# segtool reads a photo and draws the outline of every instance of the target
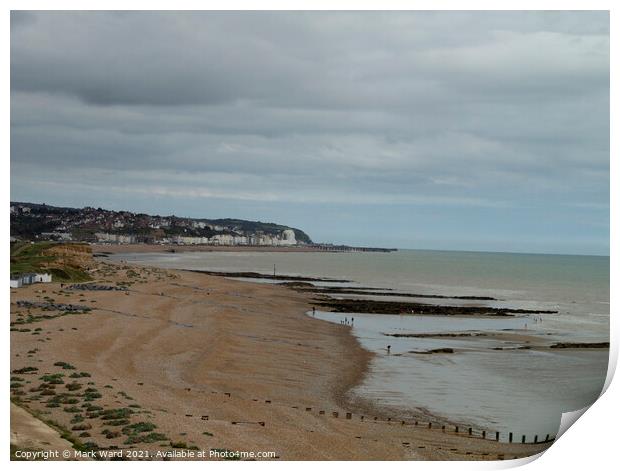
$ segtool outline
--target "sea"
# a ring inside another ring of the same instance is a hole
[[[610,290],[610,257],[416,250],[399,250],[395,252],[195,252],[118,254],[110,257],[130,262],[166,268],[237,272],[248,271],[271,274],[285,275],[333,278],[346,281],[332,286],[347,286],[425,295],[493,297],[493,301],[340,294],[332,296],[351,298],[355,297],[447,305],[469,305],[557,311],[557,314],[519,315],[512,317],[455,317],[420,315],[395,315],[323,312],[307,313],[323,321],[348,324],[363,347],[375,353],[368,376],[350,393],[402,413],[403,417],[424,417],[448,424],[459,424],[492,434],[499,432],[501,441],[507,441],[512,432],[515,441],[554,437],[558,430],[562,413],[581,409],[593,403],[601,393],[607,373],[609,351],[605,349],[531,349],[525,340],[508,340],[491,337],[394,337],[387,334],[419,334],[483,332],[534,336],[546,345],[563,342],[609,342]],[[452,354],[426,354],[414,353],[439,348],[453,348]],[[252,282],[273,282],[265,279],[243,279]],[[331,286],[330,282],[315,282],[322,286]]]

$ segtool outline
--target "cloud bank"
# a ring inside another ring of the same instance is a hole
[[[609,21],[605,12],[305,12],[12,12],[11,21],[11,198],[81,206],[88,204],[113,208],[209,217],[248,217],[298,225],[318,240],[421,247],[606,253],[609,245]]]

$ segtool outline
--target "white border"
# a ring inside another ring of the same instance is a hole
[[[341,0],[289,1],[280,0],[248,1],[233,0],[225,2],[187,0],[142,2],[131,0],[95,0],[86,2],[59,0],[53,2],[38,0],[8,0],[5,4],[2,20],[3,39],[2,56],[5,73],[1,75],[3,93],[2,134],[3,149],[1,187],[7,211],[10,198],[10,19],[9,9],[62,9],[69,10],[92,9],[108,10],[141,9],[174,10],[232,10],[245,9],[268,10],[272,9],[309,10],[514,10],[609,10],[611,22],[611,114],[610,129],[615,129],[618,102],[617,85],[618,69],[617,50],[614,46],[618,29],[618,9],[611,0],[577,1],[539,0],[505,1],[410,0],[361,0],[353,2]],[[577,425],[569,430],[541,458],[520,460],[520,464],[530,463],[527,468],[545,470],[551,466],[565,470],[580,469],[607,469],[609,464],[618,461],[614,453],[616,424],[611,416],[617,406],[620,392],[617,382],[609,384],[616,366],[618,353],[618,325],[612,315],[611,332],[610,369],[607,380],[608,390],[579,420]],[[611,193],[611,313],[617,304],[618,292],[618,256],[615,248],[618,235],[618,221],[613,215],[618,196],[618,166],[615,159],[610,159]],[[393,462],[389,465],[401,469],[413,467],[427,469],[499,469],[514,466],[517,461],[488,463],[474,462],[419,462],[414,464],[406,462]],[[2,329],[5,347],[2,391],[5,397],[2,417],[4,461],[9,459],[8,370],[9,328]],[[33,463],[11,462],[10,466],[20,469],[24,467],[42,466],[48,469],[64,469],[68,466],[82,466],[84,463]],[[9,220],[6,212],[1,224],[6,242],[2,246],[2,259],[6,270],[9,260]],[[229,462],[224,465],[236,468],[248,465],[257,470],[291,465],[289,463],[267,462],[249,463]],[[134,468],[178,466],[163,462],[145,463],[118,464]],[[618,156],[618,140],[611,132],[611,155]],[[358,469],[376,469],[378,462],[352,464]],[[1,293],[6,316],[8,312],[9,293],[5,288]],[[317,465],[310,462],[295,462],[295,468],[308,469]],[[337,462],[319,464],[329,469],[338,469],[342,465]],[[184,462],[183,466],[204,468],[205,462],[193,463]],[[219,466],[222,464],[209,462],[206,466]],[[93,466],[107,466],[96,462]]]

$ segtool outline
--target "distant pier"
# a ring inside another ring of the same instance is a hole
[[[357,247],[344,245],[322,244],[310,244],[306,246],[319,251],[336,252],[394,252],[399,249],[393,248],[369,247]]]

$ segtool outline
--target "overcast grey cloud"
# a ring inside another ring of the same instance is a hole
[[[11,198],[77,206],[85,205],[202,217],[243,217],[295,224],[317,240],[408,247],[588,253],[609,252],[609,18],[606,12],[116,12],[13,12],[11,16]]]

